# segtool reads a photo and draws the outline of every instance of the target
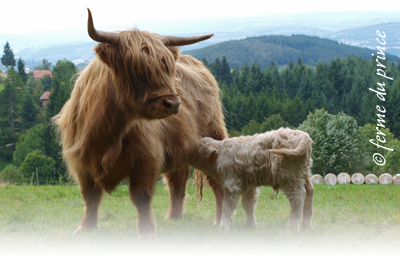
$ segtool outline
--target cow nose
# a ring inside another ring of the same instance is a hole
[[[180,100],[176,101],[170,100],[166,100],[165,103],[165,107],[166,107],[169,114],[177,114],[179,111],[179,107],[181,102]]]

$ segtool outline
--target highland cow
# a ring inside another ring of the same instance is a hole
[[[237,207],[240,195],[242,195],[241,203],[246,214],[247,226],[256,226],[255,209],[259,193],[257,186],[270,186],[276,191],[281,189],[289,200],[291,210],[288,225],[289,230],[299,231],[299,218],[303,216],[302,223],[303,229],[312,229],[311,221],[314,189],[310,179],[312,161],[311,156],[311,148],[312,140],[307,133],[301,131],[281,128],[281,129],[251,136],[244,136],[218,141],[208,137],[201,139],[197,155],[193,153],[191,162],[192,166],[203,171],[218,180],[224,186],[225,194],[222,205],[222,217],[219,228],[224,228],[229,230],[232,217]],[[199,201],[201,201],[203,184],[201,176],[197,178]]]
[[[170,203],[166,218],[178,219],[183,215],[186,184],[190,170],[189,161],[190,154],[194,152],[201,137],[209,136],[221,140],[227,137],[227,133],[219,99],[220,90],[214,78],[206,67],[199,61],[190,56],[181,55],[177,46],[192,44],[209,38],[213,35],[186,37],[163,36],[135,29],[117,32],[108,32],[98,31],[94,27],[90,10],[89,9],[88,30],[91,39],[101,43],[94,47],[96,58],[79,74],[70,98],[53,121],[59,131],[63,157],[70,172],[79,184],[85,204],[85,212],[77,232],[97,227],[99,205],[104,191],[111,193],[122,180],[128,177],[130,198],[137,209],[138,216],[137,225],[139,238],[155,236],[156,225],[152,214],[150,205],[157,179],[162,172],[167,182],[170,197]],[[216,198],[216,223],[220,222],[223,194],[223,189],[216,181],[208,177]]]

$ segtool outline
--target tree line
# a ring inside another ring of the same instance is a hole
[[[1,62],[7,69],[7,75],[0,90],[0,178],[10,178],[19,183],[23,182],[28,183],[32,177],[36,178],[36,168],[38,168],[38,175],[42,184],[49,184],[67,181],[66,168],[62,161],[60,150],[56,137],[55,132],[50,123],[51,118],[59,112],[64,104],[68,99],[74,84],[72,77],[77,73],[77,69],[73,63],[67,60],[60,60],[54,66],[44,58],[40,65],[35,66],[36,70],[52,70],[52,76],[46,75],[42,78],[35,80],[32,73],[26,74],[24,61],[19,57],[17,66],[18,70],[15,70],[16,63],[13,52],[8,42],[4,47],[4,52]],[[47,105],[43,111],[39,98],[47,91],[51,92]]]
[[[387,100],[382,103],[369,88],[374,88],[379,79],[376,75],[376,62],[374,58],[368,60],[353,55],[345,58],[336,58],[328,63],[318,62],[315,67],[304,64],[302,58],[298,58],[296,62],[289,61],[287,66],[283,69],[272,61],[264,68],[257,62],[231,68],[226,57],[218,58],[211,62],[203,61],[216,78],[222,91],[222,102],[225,112],[225,121],[231,136],[249,135],[285,127],[298,128],[308,132],[314,141],[313,148],[313,173],[368,172],[400,172],[400,143],[398,139],[400,128],[398,121],[400,117],[400,109],[397,105],[400,101],[400,67],[398,63],[386,62],[386,74],[396,79],[386,84]],[[23,60],[19,59],[18,72],[10,63],[0,96],[0,178],[12,178],[16,182],[28,183],[38,167],[41,184],[58,184],[67,180],[66,168],[62,160],[55,133],[50,123],[51,118],[58,113],[69,97],[74,84],[73,76],[78,73],[74,64],[66,60],[59,60],[52,68],[52,77],[47,76],[34,81],[32,74],[28,75],[25,82],[21,70],[25,70]],[[387,111],[384,124],[386,128],[380,128],[387,141],[386,146],[395,149],[392,153],[378,148],[367,141],[376,136],[376,105],[384,105]],[[370,158],[375,151],[383,155],[386,160],[385,166],[377,166]],[[51,91],[50,99],[44,111],[40,108],[39,97],[46,91]],[[43,61],[41,68],[50,68],[48,61]]]
[[[266,36],[250,37],[240,40],[232,40],[219,43],[199,49],[184,52],[200,60],[204,58],[208,61],[213,61],[218,57],[220,58],[225,55],[232,69],[236,66],[243,66],[246,62],[250,64],[257,61],[263,69],[272,61],[278,65],[286,65],[290,60],[294,62],[300,57],[305,64],[315,66],[320,62],[328,63],[337,57],[344,58],[350,55],[355,55],[366,59],[370,59],[372,50],[344,44],[333,40],[313,36],[299,35],[286,36],[282,35],[270,35]],[[393,55],[385,54],[390,61],[398,61],[399,57]]]
[[[324,137],[328,140],[326,146],[331,147],[335,138],[339,147],[328,150],[314,151],[314,173],[334,172],[341,167],[347,167],[348,171],[366,172],[391,171],[400,172],[400,157],[398,153],[400,149],[398,138],[400,134],[400,67],[398,63],[387,61],[385,72],[395,79],[386,81],[386,101],[379,100],[374,92],[368,88],[376,89],[377,82],[382,82],[382,78],[376,75],[376,57],[367,60],[361,57],[351,56],[344,58],[335,58],[329,63],[318,62],[315,68],[311,66],[304,64],[301,57],[295,63],[291,61],[281,72],[278,65],[272,62],[263,70],[257,61],[250,65],[246,63],[240,67],[229,68],[225,55],[221,60],[217,59],[210,63],[204,58],[203,62],[215,76],[222,90],[222,102],[225,109],[225,121],[231,136],[246,135],[268,131],[282,127],[303,128],[310,133],[318,127],[319,131],[315,132],[314,145],[317,149],[322,141],[315,143],[316,137]],[[386,152],[370,143],[368,139],[375,139],[376,135],[377,114],[376,105],[385,106],[386,112],[382,122],[387,144],[399,150],[391,152]],[[384,167],[374,164],[371,156],[375,151],[389,158]],[[341,164],[334,169],[327,164],[330,157]],[[354,121],[343,126],[343,121],[346,117],[351,117]],[[335,156],[336,152],[348,152],[347,157]],[[342,146],[355,147],[351,154]],[[325,133],[334,135],[336,131],[341,139],[331,137]],[[328,122],[334,129],[324,129]],[[334,116],[331,121],[327,121],[328,114]],[[351,169],[344,163],[352,164]],[[317,159],[323,160],[319,166]],[[317,121],[314,117],[319,117],[321,122]],[[321,151],[326,155],[321,157]],[[307,125],[307,121],[313,122]],[[349,133],[350,128],[353,132]]]

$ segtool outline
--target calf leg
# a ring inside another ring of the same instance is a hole
[[[242,195],[241,203],[244,210],[246,214],[246,225],[249,227],[253,227],[255,228],[257,224],[255,216],[255,207],[256,207],[259,194],[259,189],[257,188],[253,188],[248,190]]]
[[[189,174],[190,170],[190,166],[186,166],[180,170],[169,173],[164,173],[166,180],[170,197],[170,202],[166,217],[167,220],[171,218],[176,219],[180,219],[184,212],[185,207],[184,207],[186,191],[186,184]]]
[[[225,195],[222,202],[222,215],[221,220],[219,226],[220,229],[225,229],[229,231],[230,229],[230,224],[235,210],[236,210],[239,200],[239,198],[237,194],[226,189],[225,190]]]
[[[304,186],[290,186],[290,188],[283,188],[283,190],[289,201],[291,209],[288,223],[287,227],[289,231],[290,230],[297,232],[299,231],[299,221],[301,216],[303,212],[303,209],[306,193]]]
[[[138,218],[137,223],[138,233],[139,239],[144,239],[156,236],[155,232],[156,226],[155,221],[152,214],[151,205],[151,200],[154,193],[157,175],[156,169],[148,165],[152,161],[143,161],[135,167],[131,173],[130,178],[129,187],[129,191],[131,200],[137,209]]]
[[[308,229],[312,229],[312,223],[311,219],[313,214],[313,204],[314,188],[311,182],[307,181],[305,185],[306,193],[306,194],[303,211],[302,226],[304,230]]]
[[[95,184],[93,179],[88,176],[78,176],[78,180],[85,205],[85,212],[80,224],[75,233],[78,233],[83,231],[87,231],[97,227],[98,219],[98,213],[99,205],[102,199],[103,191],[100,187]]]
[[[216,213],[215,218],[214,225],[216,225],[220,224],[221,220],[222,212],[222,205],[224,197],[224,189],[221,184],[210,176],[207,176],[207,179],[212,190],[214,194],[216,202]]]

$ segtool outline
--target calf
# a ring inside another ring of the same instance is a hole
[[[246,214],[247,226],[256,226],[256,220],[254,214],[259,192],[257,186],[270,186],[276,191],[281,189],[289,200],[291,210],[287,229],[299,232],[299,219],[303,214],[302,225],[303,229],[312,229],[311,221],[314,189],[310,180],[312,160],[311,155],[312,140],[308,134],[302,131],[280,128],[281,129],[251,136],[243,136],[219,141],[208,137],[201,139],[197,153],[191,161],[192,166],[217,179],[224,187],[225,195],[222,205],[222,216],[219,228],[229,229],[233,214],[237,207],[240,195],[242,195],[241,203]],[[199,191],[199,200],[201,200],[203,182],[200,176],[194,177]]]

